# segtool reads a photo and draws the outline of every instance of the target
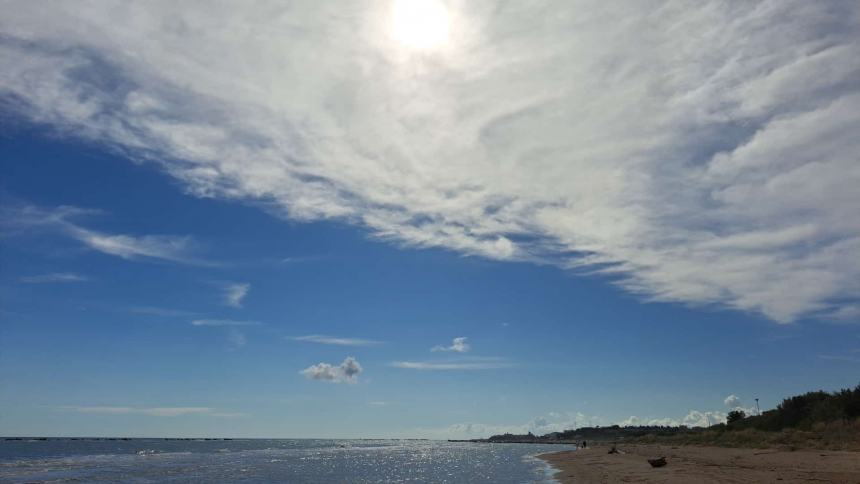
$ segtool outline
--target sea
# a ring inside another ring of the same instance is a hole
[[[553,478],[554,469],[534,456],[542,453],[573,449],[573,446],[540,444],[501,444],[415,440],[221,439],[0,439],[0,482],[19,483],[48,482],[119,482],[142,483],[168,482],[319,483],[547,483],[556,482]]]

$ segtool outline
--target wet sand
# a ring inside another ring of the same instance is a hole
[[[563,483],[613,483],[617,482],[654,483],[781,483],[807,482],[860,483],[860,452],[850,452],[811,450],[745,449],[714,447],[646,445],[619,445],[618,449],[623,454],[608,454],[609,446],[602,445],[577,451],[569,451],[545,454],[539,456],[560,471],[554,477]],[[661,468],[652,468],[645,459],[665,456],[669,464]]]

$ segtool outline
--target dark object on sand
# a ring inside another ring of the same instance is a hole
[[[608,452],[608,454],[618,454],[619,452],[616,447],[616,445],[612,445],[611,449]]]
[[[666,466],[667,462],[664,456],[656,459],[648,459],[649,464],[653,467],[661,467]]]

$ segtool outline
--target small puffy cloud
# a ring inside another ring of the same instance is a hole
[[[451,346],[446,346],[438,345],[430,349],[435,352],[450,352],[465,353],[469,351],[471,347],[467,342],[467,337],[457,337],[453,339]]]
[[[353,357],[347,357],[340,365],[336,366],[322,362],[300,371],[300,373],[309,379],[314,380],[328,381],[334,383],[346,383],[353,384],[357,382],[358,376],[363,370],[358,361]]]
[[[316,335],[309,335],[293,337],[288,337],[289,340],[295,341],[308,342],[331,345],[342,346],[367,346],[381,344],[381,341],[357,338],[346,338],[334,337],[323,335]]]
[[[223,293],[224,303],[229,306],[237,308],[241,308],[243,300],[247,295],[251,287],[249,283],[231,283],[225,285],[223,288]]]
[[[741,399],[735,395],[731,394],[724,399],[724,403],[727,407],[731,407],[733,408],[741,405]]]
[[[63,273],[53,273],[21,277],[20,281],[24,283],[34,284],[47,283],[60,283],[83,282],[88,281],[89,277],[74,273],[61,272]]]

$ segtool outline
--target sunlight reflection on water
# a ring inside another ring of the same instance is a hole
[[[65,440],[31,441],[0,441],[0,479],[5,482],[64,481],[168,481],[172,482],[217,481],[269,482],[276,481],[301,482],[348,482],[359,483],[382,482],[489,482],[506,483],[551,482],[551,468],[533,455],[545,452],[563,450],[570,447],[558,445],[453,443],[437,441],[372,440],[277,440],[185,441],[150,439],[136,439],[128,441],[82,440]]]

